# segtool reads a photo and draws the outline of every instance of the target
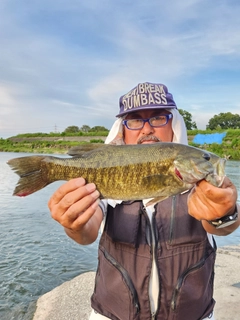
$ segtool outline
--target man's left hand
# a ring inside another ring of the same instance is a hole
[[[237,190],[235,186],[228,177],[225,177],[221,186],[222,187],[216,187],[212,185],[205,180],[200,181],[193,189],[190,194],[188,200],[188,206],[189,214],[198,220],[215,220],[227,215],[234,214],[235,210],[237,198]]]

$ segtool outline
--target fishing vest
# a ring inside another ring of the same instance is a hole
[[[95,311],[113,320],[146,320],[150,319],[163,320],[196,320],[205,318],[211,314],[215,303],[213,296],[214,267],[216,248],[212,247],[208,240],[207,234],[201,223],[189,215],[187,211],[187,194],[172,197],[156,204],[152,220],[152,224],[155,241],[155,256],[158,272],[159,286],[158,308],[153,318],[151,314],[149,295],[149,284],[151,273],[153,254],[153,246],[152,231],[149,219],[141,201],[131,202],[123,202],[114,208],[109,205],[104,230],[100,239],[98,255],[99,261],[96,275],[94,292],[91,299],[92,307]]]

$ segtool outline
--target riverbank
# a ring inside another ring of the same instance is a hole
[[[104,143],[106,136],[72,136],[68,137],[35,137],[23,138],[15,137],[5,140],[0,139],[0,152],[18,152],[48,154],[67,154],[68,150],[73,147],[83,144],[90,143]]]
[[[60,286],[40,297],[37,302],[37,307],[34,315],[33,320],[88,320],[91,311],[90,302],[90,298],[93,291],[95,272],[88,272],[76,277],[70,281],[64,283]],[[239,270],[240,262],[240,245],[238,246],[228,246],[220,248],[218,250],[215,269],[215,280],[214,297],[217,302],[215,309],[215,320],[238,320],[240,313],[240,274]]]
[[[104,143],[108,132],[95,132],[90,133],[83,133],[76,135],[48,134],[30,134],[20,135],[6,139],[0,138],[0,151],[5,152],[17,152],[34,153],[57,154],[66,154],[70,148],[83,143]],[[229,129],[224,131],[227,135],[223,138],[222,143],[205,143],[202,145],[195,144],[194,139],[197,134],[208,135],[216,134],[218,132],[212,131],[195,130],[193,131],[189,130],[187,131],[189,145],[192,145],[214,153],[221,157],[233,160],[240,160],[240,129]]]

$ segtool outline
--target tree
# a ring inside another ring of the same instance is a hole
[[[80,129],[80,131],[85,132],[89,132],[90,128],[91,130],[90,126],[87,125],[83,125]]]
[[[210,119],[206,128],[211,130],[218,129],[230,129],[228,128],[236,129],[240,128],[240,115],[238,114],[233,114],[230,112],[226,112],[228,113],[221,113],[217,115],[214,115],[214,117]]]
[[[88,131],[93,132],[97,132],[106,131],[110,131],[103,126],[95,126],[93,127]]]
[[[178,109],[179,112],[183,117],[187,130],[190,130],[197,129],[197,127],[196,122],[194,122],[192,121],[192,117],[191,113],[190,113],[187,111],[182,109]]]
[[[80,130],[78,126],[71,126],[67,127],[64,131],[66,133],[78,133]]]

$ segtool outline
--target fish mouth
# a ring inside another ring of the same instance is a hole
[[[215,164],[214,168],[214,172],[210,173],[205,179],[207,181],[214,185],[214,186],[221,187],[222,184],[225,177],[225,171],[226,159],[220,158],[218,162]]]
[[[175,173],[175,174],[177,177],[178,178],[182,181],[183,181],[183,178],[179,170],[175,167],[175,171],[174,169]]]
[[[160,139],[153,135],[148,135],[150,136],[144,136],[138,139],[137,144],[148,144],[146,143],[150,144],[151,143],[162,142],[161,139]]]

